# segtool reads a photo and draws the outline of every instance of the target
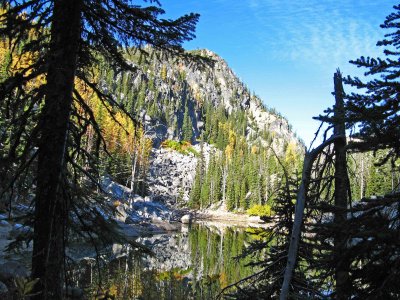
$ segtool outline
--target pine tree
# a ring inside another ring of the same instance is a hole
[[[221,200],[221,196],[222,172],[222,161],[220,156],[214,158],[214,166],[213,170],[212,179],[213,185],[212,183],[211,201],[212,203],[216,203]]]
[[[380,195],[381,196],[387,194],[392,191],[391,176],[391,168],[386,164],[378,167],[375,163],[380,160],[386,155],[381,151],[376,155],[378,156],[369,166],[368,172],[369,176],[367,177],[366,184],[366,196]]]
[[[163,64],[161,69],[160,74],[162,80],[165,81],[167,80],[167,67]]]
[[[231,211],[235,208],[235,204],[234,185],[234,173],[232,172],[233,168],[230,168],[228,174],[227,179],[226,198],[226,205],[228,210]]]
[[[400,33],[398,29],[400,25],[400,5],[394,6],[395,11],[389,15],[381,26],[381,28],[391,31],[385,35],[385,38],[377,43],[377,46],[383,47],[383,52],[386,58],[379,58],[363,57],[349,62],[360,68],[365,68],[366,82],[356,77],[349,77],[345,78],[344,82],[358,89],[362,89],[365,93],[359,94],[354,92],[347,96],[347,100],[345,104],[346,118],[347,127],[357,127],[354,136],[356,140],[352,147],[363,151],[368,150],[375,150],[388,148],[392,149],[382,162],[391,158],[395,158],[400,156],[400,118],[398,117],[400,110],[398,95],[400,88],[400,62],[399,58],[400,54]]]
[[[249,191],[246,180],[243,178],[241,181],[240,188],[239,203],[239,207],[245,210],[249,207],[249,202],[247,196],[248,191]]]
[[[287,184],[280,187],[273,208],[275,215],[275,221],[272,228],[267,230],[260,229],[255,232],[257,238],[253,241],[246,248],[240,256],[241,260],[247,257],[258,258],[251,261],[250,265],[256,268],[258,271],[235,284],[231,290],[225,291],[225,293],[235,299],[278,299],[283,278],[283,272],[286,262],[283,258],[287,256],[288,248],[290,242],[294,213],[294,204],[296,197],[298,183],[298,179],[290,179]],[[289,299],[319,299],[319,293],[313,284],[313,278],[308,274],[304,263],[305,259],[311,254],[307,246],[307,242],[305,241],[300,244],[301,251],[299,260],[294,269],[292,289],[291,294]]]
[[[190,206],[194,208],[200,208],[201,193],[202,189],[203,181],[205,172],[204,149],[203,141],[201,141],[200,148],[200,157],[199,157],[197,162],[195,176],[190,196],[190,200],[189,205]]]
[[[188,99],[187,101],[186,99],[185,104],[182,129],[182,138],[184,141],[188,141],[190,142],[192,138],[192,123],[191,118],[189,114]]]
[[[30,140],[25,143],[25,151],[21,152],[24,158],[7,160],[5,164],[12,164],[15,160],[23,165],[32,161],[28,154],[36,152],[31,141],[36,140],[38,162],[35,207],[32,267],[32,277],[41,279],[35,286],[36,299],[63,299],[63,265],[65,234],[68,223],[68,216],[74,204],[73,191],[68,190],[71,181],[67,176],[70,169],[79,173],[84,169],[77,164],[76,155],[84,155],[80,145],[81,132],[87,129],[87,123],[72,123],[73,118],[79,118],[78,106],[86,109],[85,113],[92,116],[74,84],[77,78],[83,82],[106,102],[113,106],[119,106],[112,97],[106,95],[96,83],[90,71],[98,61],[97,57],[103,57],[119,70],[128,70],[133,68],[125,61],[121,48],[125,46],[152,44],[157,47],[168,50],[172,53],[182,54],[181,42],[194,38],[194,28],[199,16],[191,13],[176,20],[169,20],[158,18],[165,12],[157,6],[142,7],[129,1],[115,0],[107,1],[61,0],[50,2],[43,0],[27,1],[1,1],[2,8],[9,10],[1,17],[0,36],[10,38],[11,43],[19,43],[32,29],[37,35],[25,44],[22,51],[36,52],[40,54],[32,64],[20,70],[2,82],[0,86],[0,98],[8,103],[15,101],[30,102],[28,108],[40,104],[40,112],[37,130],[31,131]],[[17,92],[19,88],[43,76],[47,77],[37,89],[27,90],[22,93]],[[89,118],[94,128],[98,128],[94,120]],[[24,133],[26,123],[20,123]],[[34,113],[31,108],[26,113]],[[8,167],[1,165],[0,170]]]

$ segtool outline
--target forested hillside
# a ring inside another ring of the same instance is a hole
[[[107,91],[111,91],[117,101],[132,115],[141,121],[142,144],[146,141],[146,146],[140,146],[134,151],[126,149],[105,164],[105,170],[121,183],[131,182],[134,191],[143,194],[151,194],[155,189],[160,199],[171,199],[160,194],[156,185],[161,182],[149,183],[146,178],[149,174],[149,169],[155,173],[160,173],[153,168],[162,167],[173,173],[188,172],[195,178],[188,183],[178,182],[181,186],[172,193],[172,197],[182,204],[195,208],[217,207],[222,204],[227,210],[247,209],[255,205],[272,205],[283,176],[283,168],[288,174],[301,173],[301,159],[304,145],[292,130],[288,121],[273,108],[269,108],[239,80],[223,59],[209,50],[198,50],[189,52],[211,59],[209,63],[200,63],[169,56],[165,53],[147,47],[148,56],[135,49],[128,49],[125,54],[129,63],[134,67],[136,71],[115,73],[110,66],[101,66],[99,76]],[[398,180],[389,163],[378,167],[373,164],[377,160],[370,154],[357,154],[349,157],[350,177],[354,199],[381,193],[397,184]],[[154,148],[165,147],[192,156],[196,166],[185,170],[175,165],[152,167],[151,163],[159,152],[150,153],[151,143]],[[102,123],[106,132],[123,132],[110,118]],[[198,144],[197,151],[187,152],[192,149],[191,144]],[[203,143],[211,145],[204,154]],[[115,134],[125,140],[129,136]],[[132,174],[132,162],[134,158],[135,170]],[[113,144],[123,145],[127,142],[120,141]],[[146,185],[153,185],[148,192]],[[108,113],[103,109],[102,116]],[[169,190],[175,190],[170,186]]]
[[[189,206],[195,208],[205,208],[221,202],[228,210],[245,209],[255,205],[271,204],[275,192],[283,173],[283,167],[299,171],[300,157],[304,147],[293,131],[288,121],[275,110],[267,108],[235,75],[222,58],[208,50],[199,50],[190,52],[209,59],[205,62],[190,61],[169,56],[165,53],[147,47],[145,50],[151,55],[144,55],[140,50],[130,49],[126,51],[126,59],[134,67],[136,71],[115,73],[108,65],[100,67],[99,77],[105,90],[112,92],[116,101],[124,107],[128,113],[140,120],[142,125],[141,130],[147,138],[152,140],[153,147],[165,147],[185,152],[185,148],[192,149],[191,144],[211,144],[214,150],[204,154],[203,147],[198,146],[197,151],[192,151],[193,159],[198,161],[192,189],[183,191],[185,202],[190,196]],[[146,183],[147,164],[138,166],[133,173],[127,166],[132,165],[132,153],[126,152],[118,154],[116,159],[108,163],[105,170],[123,184],[134,178],[140,178],[142,183]],[[110,125],[101,119],[100,125],[108,132],[116,132],[116,129],[107,129]],[[146,195],[146,187],[139,188],[135,181],[134,186],[135,191]],[[148,152],[143,152],[145,158],[151,160]],[[114,142],[123,146],[124,141]],[[143,150],[149,148],[144,145]],[[105,115],[105,111],[100,114]]]
[[[193,12],[173,20],[164,18],[165,12],[157,0],[143,0],[143,7],[130,0],[91,1],[87,0],[0,1],[0,299],[154,299],[215,299],[399,299],[400,241],[400,120],[399,92],[400,4],[380,27],[391,30],[377,45],[383,47],[384,58],[361,57],[349,63],[366,70],[364,78],[344,77],[338,68],[333,77],[334,103],[314,118],[321,123],[309,148],[299,138],[286,118],[269,105],[269,99],[261,99],[242,82],[219,55],[209,50],[184,50],[183,43],[193,40],[200,15]],[[345,93],[349,85],[361,92]]]

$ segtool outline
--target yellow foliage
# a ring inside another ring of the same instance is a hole
[[[236,144],[236,134],[234,130],[230,129],[229,132],[229,144],[231,144],[234,148]]]
[[[229,136],[228,137],[228,144],[225,149],[225,154],[227,159],[229,160],[232,158],[236,145],[236,141],[237,137],[235,132],[230,128],[230,125],[228,125]]]
[[[143,166],[147,164],[152,145],[152,140],[146,137],[142,128],[135,126],[134,122],[124,113],[108,104],[102,102],[90,87],[80,80],[76,79],[75,82],[75,87],[88,106],[90,107],[99,126],[106,145],[107,150],[111,153],[121,155],[131,156],[135,153],[138,163]],[[86,133],[89,141],[93,132],[93,128],[89,128]],[[82,115],[84,112],[83,108],[79,108]]]
[[[225,149],[225,154],[227,159],[229,160],[231,159],[234,152],[234,147],[230,144],[228,144]]]
[[[263,205],[257,204],[255,205],[254,205],[247,210],[247,214],[249,215],[258,216],[271,216],[273,213],[272,209],[271,211],[271,206],[267,204]]]
[[[288,168],[292,168],[292,170],[298,168],[300,168],[300,157],[297,149],[297,145],[294,143],[292,142],[288,144],[285,155],[285,163]]]
[[[117,288],[116,284],[112,284],[109,289],[108,291],[108,295],[111,296],[115,297],[116,295],[117,297],[118,291],[118,286]]]
[[[221,288],[223,288],[227,286],[228,284],[228,278],[226,273],[225,272],[221,272],[220,276],[219,277],[220,284]]]
[[[39,53],[35,52],[26,52],[22,53],[20,47],[13,45],[17,42],[8,38],[2,37],[0,40],[0,63],[2,75],[3,78],[14,75],[18,73],[23,72],[24,76],[29,76],[33,71],[28,67],[32,66],[38,57]],[[41,75],[26,83],[24,89],[28,92],[37,87],[45,83],[45,75]],[[34,40],[38,37],[38,32],[32,29],[28,34],[27,40]],[[4,22],[6,10],[0,8],[0,22]],[[20,18],[24,18],[23,14]]]
[[[259,152],[259,148],[255,145],[254,144],[251,148],[251,153],[254,154],[258,154]]]
[[[160,75],[163,81],[165,81],[167,78],[167,69],[165,65],[163,65],[160,72]]]

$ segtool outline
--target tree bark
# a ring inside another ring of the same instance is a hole
[[[35,287],[35,292],[39,293],[34,299],[63,299],[64,249],[64,231],[68,218],[69,204],[62,187],[66,170],[65,161],[67,145],[68,126],[70,119],[72,96],[78,53],[81,25],[81,18],[82,0],[54,0],[53,19],[51,30],[51,40],[49,52],[48,67],[45,100],[42,114],[39,121],[40,137],[38,143],[38,171],[35,210],[32,268],[32,277],[41,279]]]
[[[336,210],[334,217],[335,228],[341,228],[341,226],[346,221],[347,215],[346,208],[347,210],[348,177],[347,170],[346,147],[346,138],[337,140],[334,143],[335,159],[335,185],[334,198]],[[349,299],[350,284],[349,279],[349,265],[343,257],[345,251],[347,238],[343,234],[343,230],[341,230],[335,234],[334,241],[334,259],[335,265],[336,299]],[[334,117],[335,121],[334,128],[334,134],[345,136],[344,109],[344,95],[340,71],[338,71],[334,74],[335,100]]]

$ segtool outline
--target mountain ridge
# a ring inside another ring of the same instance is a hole
[[[172,203],[199,208],[208,208],[220,202],[230,210],[245,209],[255,205],[271,204],[275,196],[275,192],[283,178],[283,168],[299,169],[300,154],[304,153],[304,146],[293,131],[287,119],[276,111],[265,106],[260,98],[251,92],[247,86],[236,76],[225,60],[210,50],[193,50],[188,52],[212,60],[212,65],[182,58],[170,57],[165,53],[146,48],[148,55],[144,56],[140,51],[130,51],[126,53],[128,61],[137,70],[134,72],[114,73],[111,68],[104,68],[105,72],[102,77],[106,86],[118,102],[131,114],[138,117],[143,126],[143,133],[152,140],[152,149],[150,153],[148,166],[142,163],[141,170],[133,167],[131,179],[140,177],[140,182],[147,184],[147,189],[142,184],[141,193]],[[186,149],[192,149],[191,158],[185,158]],[[170,148],[168,152],[159,147]],[[119,180],[121,184],[130,179]],[[191,144],[197,147],[191,148]]]
[[[118,94],[116,83],[120,81],[129,83],[129,89],[122,92],[120,101],[127,102],[128,110],[139,116],[145,123],[147,130],[158,123],[167,127],[163,129],[157,128],[157,134],[162,134],[162,139],[182,139],[182,129],[184,121],[185,105],[187,105],[191,123],[192,135],[191,141],[199,139],[205,124],[204,111],[206,105],[211,105],[215,108],[223,108],[227,116],[242,111],[246,117],[246,126],[243,133],[248,139],[262,131],[268,131],[274,134],[274,146],[279,153],[284,140],[298,144],[303,144],[293,131],[287,119],[273,108],[267,108],[259,97],[251,93],[249,89],[236,75],[225,60],[217,54],[207,49],[187,51],[192,53],[212,59],[214,62],[213,66],[209,66],[169,57],[161,52],[157,52],[152,49],[147,49],[150,53],[150,60],[146,61],[145,57],[136,53],[128,57],[131,64],[137,68],[136,74],[124,75],[119,74],[113,77],[109,84],[114,87],[114,93]],[[125,98],[136,99],[132,101]]]

